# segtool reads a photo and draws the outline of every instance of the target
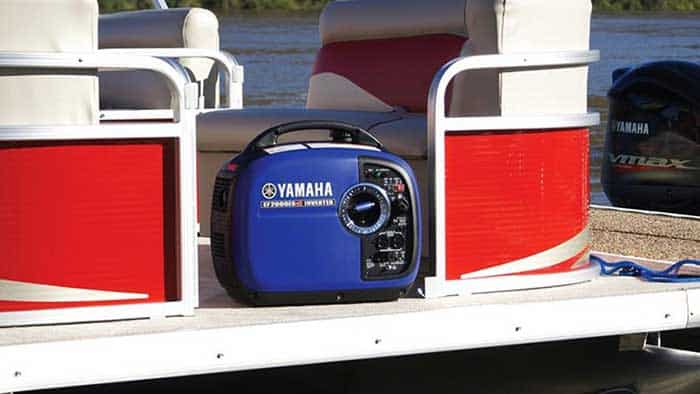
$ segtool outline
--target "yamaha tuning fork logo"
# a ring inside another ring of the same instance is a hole
[[[261,193],[264,200],[260,202],[261,208],[307,208],[330,207],[335,206],[336,202],[333,198],[334,194],[331,182],[307,182],[285,183],[271,183],[267,182],[262,186]]]
[[[270,183],[266,183],[263,187],[262,190],[262,194],[265,199],[270,200],[275,198],[277,194],[277,190],[274,184]]]

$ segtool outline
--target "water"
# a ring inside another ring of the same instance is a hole
[[[221,47],[231,52],[245,67],[245,107],[257,107],[266,106],[299,107],[305,105],[308,83],[316,53],[319,47],[318,15],[314,14],[289,15],[279,14],[252,15],[248,14],[220,18]]]
[[[246,106],[255,107],[273,106],[284,107],[302,107],[306,100],[306,92],[315,55],[319,47],[318,14],[267,14],[263,15],[247,14],[221,18],[221,46],[236,55],[240,62],[246,66],[245,99]],[[606,92],[610,85],[612,71],[617,68],[653,60],[672,59],[700,62],[700,14],[685,16],[674,15],[614,16],[595,16],[592,22],[591,47],[601,51],[601,61],[590,68],[589,87],[589,104],[592,110],[601,112],[603,123],[591,131],[591,180],[592,202],[599,204],[608,204],[599,184],[600,166],[607,112]]]

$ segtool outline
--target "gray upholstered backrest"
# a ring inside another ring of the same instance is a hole
[[[100,49],[117,48],[191,48],[219,50],[218,18],[211,12],[200,8],[177,8],[171,9],[134,11],[103,15],[99,19],[99,45]],[[170,92],[162,79],[150,72],[101,72],[100,79],[102,108],[154,109],[170,107]],[[213,61],[205,59],[186,58],[179,61],[189,71],[193,80],[202,81],[212,75]],[[215,81],[208,86],[208,106],[215,105],[216,96]]]
[[[97,123],[99,110],[96,71],[16,70],[0,69],[0,125],[73,125]],[[25,52],[91,52],[97,50],[97,28],[98,6],[96,0],[1,0],[0,5],[0,51]]]

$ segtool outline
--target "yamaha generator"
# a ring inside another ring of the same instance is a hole
[[[637,209],[654,210],[700,215],[700,64],[676,61],[651,62],[635,68],[616,70],[613,75],[614,84],[609,92],[610,113],[605,145],[601,182],[607,196],[613,205]]]
[[[303,121],[282,125],[263,132],[239,155],[222,167],[215,182],[211,218],[212,255],[218,280],[231,295],[258,305],[307,304],[393,300],[406,293],[416,278],[419,264],[421,227],[418,187],[411,169],[405,161],[386,151],[376,139],[361,128],[338,122]],[[280,135],[303,130],[330,130],[332,142],[278,143]]]

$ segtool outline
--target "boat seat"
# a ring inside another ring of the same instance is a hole
[[[407,1],[361,1],[331,2],[321,15],[320,28],[323,45],[317,57],[310,83],[306,109],[235,110],[219,111],[200,115],[198,121],[200,219],[202,234],[208,234],[210,196],[215,175],[222,163],[245,147],[250,140],[266,128],[285,122],[307,119],[340,120],[356,124],[367,129],[382,141],[389,150],[404,157],[414,169],[420,181],[427,175],[426,113],[427,95],[433,76],[442,65],[460,54],[466,39],[464,20],[465,0]],[[426,182],[421,182],[422,194],[427,195]]]
[[[98,84],[95,70],[82,71],[9,69],[1,69],[0,77],[0,125],[88,125],[99,121]],[[59,0],[47,1],[25,0],[2,0],[0,4],[0,51],[23,52],[94,52],[97,48],[97,22],[98,6],[95,0]]]
[[[211,12],[200,8],[177,8],[130,11],[99,16],[99,49],[122,48],[189,48],[219,50],[218,18]],[[140,71],[117,71],[100,73],[100,96],[103,109],[161,109],[170,108],[170,94],[166,84],[162,79],[150,72]],[[217,78],[213,61],[207,59],[185,58],[179,61],[190,74],[192,80],[201,82],[204,86],[207,107],[215,107],[217,103]]]
[[[382,141],[388,149],[404,157],[416,172],[424,201],[428,199],[427,138],[426,119],[428,92],[435,74],[443,64],[461,56],[507,53],[579,50],[588,50],[591,4],[589,0],[445,0],[349,0],[329,3],[320,16],[321,45],[309,83],[306,110],[239,110],[200,115],[198,122],[198,137],[200,168],[200,215],[202,234],[208,234],[209,200],[215,175],[220,165],[238,152],[258,133],[275,124],[296,120],[317,118],[322,114],[324,119],[352,121],[357,114],[363,114],[357,121]],[[572,69],[500,73],[495,71],[466,72],[453,81],[446,104],[451,115],[507,115],[587,112],[587,67]],[[431,225],[424,206],[424,257],[429,257],[427,230]],[[371,125],[374,115],[387,117],[388,121]]]

